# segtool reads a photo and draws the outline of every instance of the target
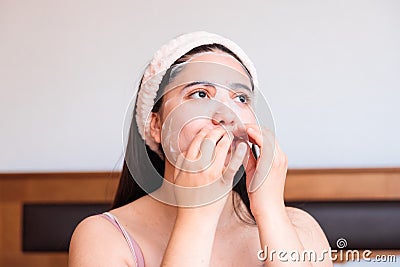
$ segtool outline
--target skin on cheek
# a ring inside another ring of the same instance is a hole
[[[206,98],[196,99],[185,99],[179,94],[174,94],[175,92],[171,91],[165,96],[162,108],[162,121],[161,142],[165,153],[170,162],[174,162],[179,155],[187,151],[198,132],[205,128],[212,129],[216,127],[224,127],[228,131],[239,136],[243,139],[249,139],[245,136],[244,123],[253,123],[257,122],[250,106],[245,105],[232,100],[229,102],[230,97],[223,88],[217,90],[223,90],[218,96],[223,96],[224,102],[219,101],[215,99]],[[215,123],[215,119],[225,121],[219,126]]]
[[[196,119],[187,123],[181,130],[179,134],[178,139],[179,148],[181,152],[186,152],[195,137],[202,129],[202,128],[207,127],[207,122],[203,119]]]
[[[177,97],[172,97],[165,100],[162,111],[163,115],[161,137],[161,141],[164,151],[171,162],[175,162],[178,155],[187,150],[192,140],[199,130],[201,126],[197,126],[196,119],[201,115],[198,105],[196,105],[195,101],[183,101]]]

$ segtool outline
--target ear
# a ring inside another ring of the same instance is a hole
[[[161,124],[162,126],[160,115],[157,113],[152,112],[151,114],[150,129],[150,134],[153,139],[158,143],[161,143]]]

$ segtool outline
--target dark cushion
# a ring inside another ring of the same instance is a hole
[[[333,249],[337,249],[337,239],[344,238],[347,242],[346,249],[400,249],[400,201],[365,201],[361,202],[297,202],[287,203],[288,206],[294,206],[302,209],[310,213],[319,223],[327,236],[330,244]]]
[[[86,217],[104,212],[110,208],[110,204],[98,203],[100,204],[25,204],[23,207],[23,243],[22,241],[23,251],[68,251],[70,239],[75,228],[81,220],[82,220]]]
[[[400,201],[379,201],[373,202],[370,201],[366,202],[288,202],[286,206],[292,206],[300,208],[310,213],[319,223],[327,236],[330,244],[333,249],[337,248],[336,240],[343,238],[347,241],[347,245],[344,249],[400,249]],[[25,204],[23,207],[23,251],[68,251],[70,238],[77,224],[86,217],[94,214],[98,214],[109,209],[110,205],[106,203],[100,203],[98,204]]]

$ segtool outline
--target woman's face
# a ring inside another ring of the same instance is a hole
[[[211,130],[215,128],[221,127],[230,132],[237,138],[244,134],[243,124],[250,123],[256,123],[256,118],[253,112],[251,100],[254,94],[248,86],[238,86],[234,88],[229,88],[211,83],[201,82],[190,85],[188,83],[169,88],[163,96],[163,102],[159,116],[160,127],[165,132],[159,138],[163,146],[164,153],[167,149],[172,149],[170,145],[166,145],[165,140],[171,125],[177,134],[173,137],[181,152],[187,151],[193,139],[199,131],[205,128]],[[202,62],[225,68],[237,74],[240,78],[248,80],[248,85],[250,80],[247,73],[241,64],[233,57],[223,52],[216,52],[211,53],[198,54],[191,58],[188,64],[195,63],[198,65]],[[234,81],[236,75],[226,76],[220,80],[229,80],[231,76]],[[235,147],[236,138],[233,143]]]

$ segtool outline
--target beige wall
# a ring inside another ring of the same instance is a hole
[[[134,92],[135,83],[145,65],[161,44],[180,33],[202,29],[222,34],[237,42],[252,58],[259,72],[261,88],[270,104],[275,118],[278,140],[289,158],[289,168],[346,167],[395,167],[400,165],[400,126],[398,122],[400,91],[400,80],[398,76],[400,69],[400,2],[396,0],[306,1],[198,1],[192,4],[187,1],[59,1],[47,0],[27,1],[1,0],[0,5],[0,149],[0,172],[73,171],[110,171],[121,167],[122,141],[122,126],[126,108]]]

